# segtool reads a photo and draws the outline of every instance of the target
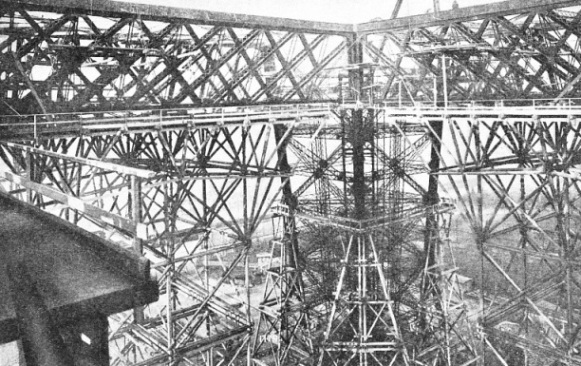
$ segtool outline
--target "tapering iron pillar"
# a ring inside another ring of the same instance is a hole
[[[282,191],[284,203],[289,207],[289,216],[284,216],[284,231],[283,245],[285,245],[283,264],[284,271],[283,276],[283,299],[288,299],[284,302],[282,310],[281,329],[283,340],[287,349],[281,355],[281,362],[287,359],[290,346],[298,347],[303,355],[313,355],[312,343],[305,342],[300,333],[310,341],[308,318],[308,310],[302,306],[298,309],[290,309],[294,302],[305,303],[304,283],[301,270],[298,260],[299,247],[298,236],[294,214],[298,206],[298,199],[292,191],[290,179],[282,177]],[[279,169],[283,175],[291,174],[291,167],[288,161],[287,146],[290,138],[284,138],[289,129],[279,125],[275,125],[275,137],[277,144],[281,143],[278,153],[280,158]]]
[[[302,363],[313,355],[313,349],[309,333],[308,315],[304,305],[304,287],[301,270],[298,261],[299,245],[294,214],[298,205],[298,201],[292,190],[291,183],[289,177],[291,170],[287,155],[288,136],[290,127],[277,124],[274,127],[274,135],[277,146],[278,161],[277,165],[282,175],[281,182],[282,199],[283,203],[288,209],[288,214],[282,216],[283,230],[282,237],[274,237],[273,245],[281,245],[281,262],[278,268],[268,268],[267,273],[267,280],[264,297],[260,305],[261,313],[256,332],[253,351],[256,357],[263,357],[267,354],[275,358],[274,362],[281,365]],[[278,339],[269,350],[269,341],[260,338],[267,338],[277,334]],[[267,329],[260,328],[266,324]]]
[[[438,175],[436,174],[440,165],[441,140],[443,128],[443,122],[433,120],[428,122],[429,133],[431,144],[430,159],[428,165],[429,172],[428,183],[428,188],[423,197],[423,203],[425,207],[425,213],[426,217],[424,233],[424,250],[425,260],[424,260],[426,271],[424,279],[421,284],[420,304],[430,304],[430,299],[436,298],[440,298],[441,294],[440,282],[440,270],[438,266],[438,258],[440,250],[440,243],[438,215],[434,207],[439,203],[438,182]],[[434,334],[430,329],[429,311],[425,311],[419,318],[420,333],[423,340],[427,344],[431,343],[430,337]],[[438,300],[433,304],[441,311],[443,310],[440,302]]]
[[[283,244],[285,247],[283,251],[282,266],[285,272],[279,274],[283,277],[281,287],[281,291],[289,291],[294,293],[283,293],[281,299],[287,299],[297,295],[302,301],[303,294],[296,293],[296,290],[302,287],[300,283],[294,283],[301,280],[300,275],[296,276],[297,266],[297,259],[295,255],[298,251],[298,243],[294,216],[293,216],[298,204],[297,199],[293,193],[290,181],[287,177],[282,178],[282,192],[284,204],[289,208],[289,216],[283,216],[284,230]],[[287,148],[288,140],[282,141],[288,129],[281,125],[275,125],[274,132],[277,145],[280,144],[278,151],[279,161],[279,169],[283,175],[289,174],[291,170],[288,160],[287,153]],[[292,329],[295,325],[289,324],[290,311],[288,302],[284,301],[281,305],[281,323],[280,325],[281,337],[286,347],[290,346],[292,342]]]
[[[357,95],[357,102],[355,108],[351,113],[350,126],[346,129],[348,134],[347,141],[351,144],[353,177],[351,188],[354,204],[352,218],[363,221],[368,215],[366,204],[365,157],[365,125],[364,110],[360,107],[362,103],[363,71],[359,66],[349,71],[350,86]],[[350,262],[351,268],[347,268],[346,294],[354,295],[356,299],[348,299],[346,303],[348,307],[353,305],[352,323],[357,325],[353,342],[359,346],[363,346],[367,341],[367,310],[365,302],[368,297],[373,298],[372,294],[367,294],[367,283],[369,275],[366,267],[368,239],[364,233],[353,233],[352,239],[355,245],[351,245],[348,257],[355,259],[355,266]],[[362,44],[355,39],[349,53],[349,64],[356,65],[362,63]],[[359,352],[358,361],[359,365],[367,366],[367,354]],[[335,341],[335,345],[343,344]],[[347,119],[342,123],[348,123]]]
[[[283,140],[284,137],[287,131],[287,127],[278,124],[274,126],[275,139],[277,144],[280,144],[278,149],[279,163],[279,167],[281,174],[286,175],[281,178],[283,202],[287,206],[288,206],[291,213],[290,218],[285,218],[285,228],[292,228],[289,230],[285,230],[285,239],[289,238],[286,250],[287,249],[288,255],[284,258],[284,263],[292,267],[296,267],[296,259],[293,254],[298,245],[294,222],[294,218],[292,218],[292,213],[296,210],[298,203],[296,196],[293,194],[290,180],[286,177],[291,171],[291,167],[288,161],[287,152],[288,139]]]
[[[430,174],[428,180],[428,189],[423,198],[426,209],[426,226],[424,234],[424,251],[427,257],[427,268],[431,268],[437,264],[437,257],[439,249],[438,236],[439,238],[437,215],[432,208],[439,203],[438,182],[438,174],[433,174],[438,171],[440,164],[441,141],[443,130],[443,122],[433,120],[428,122],[430,132],[431,148],[430,159],[428,166]],[[425,281],[422,290],[422,295],[425,299],[430,296],[438,296],[438,289],[434,287],[436,280],[434,273],[428,273],[429,281]]]
[[[353,173],[352,192],[354,199],[354,219],[364,219],[366,215],[365,200],[366,189],[365,174],[365,158],[364,154],[365,138],[366,134],[364,128],[363,109],[356,107],[352,112],[351,125],[347,130],[350,135],[348,139],[352,146],[352,155]],[[360,67],[356,67],[349,71],[349,83],[351,87],[356,94],[357,102],[361,102],[363,87],[363,71]],[[363,63],[362,44],[354,37],[352,46],[349,49],[349,64],[356,65]]]
[[[141,179],[133,175],[130,179],[131,190],[128,198],[128,205],[133,222],[137,225],[141,223],[143,218],[142,211],[142,188]],[[137,237],[133,237],[133,250],[139,255],[143,255],[143,240]],[[144,307],[138,307],[134,309],[134,323],[142,323],[144,319]]]
[[[360,107],[362,103],[363,70],[359,67],[355,67],[349,74],[350,83],[357,94],[357,102],[354,110],[352,111],[347,141],[351,143],[353,177],[351,189],[354,203],[352,218],[359,220],[367,219],[369,213],[366,204],[367,183],[365,179],[365,150],[366,138],[364,110]],[[355,266],[347,270],[347,286],[353,288],[347,289],[347,293],[355,294],[356,299],[348,300],[348,304],[354,306],[352,315],[354,324],[358,325],[353,343],[364,347],[368,340],[368,326],[366,301],[375,297],[368,293],[367,282],[371,279],[366,267],[367,253],[369,238],[363,233],[354,233],[352,239],[356,244],[351,246],[350,258],[356,259]],[[350,64],[362,64],[362,50],[361,43],[356,40],[350,50],[349,59]],[[358,355],[358,363],[363,366],[368,366],[368,355],[361,351]]]

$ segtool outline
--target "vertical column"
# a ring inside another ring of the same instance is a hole
[[[351,115],[351,124],[348,129],[350,135],[348,139],[352,148],[352,157],[353,179],[351,188],[354,202],[353,218],[357,220],[363,220],[369,215],[366,206],[365,154],[366,135],[363,110],[356,106]],[[356,244],[352,248],[351,258],[357,259],[354,271],[348,271],[348,279],[351,278],[357,298],[348,300],[349,305],[355,305],[351,324],[357,324],[355,332],[356,339],[352,340],[362,345],[367,342],[367,307],[365,302],[368,298],[373,298],[373,294],[368,294],[366,286],[368,277],[365,251],[368,238],[364,233],[353,233]],[[357,103],[362,102],[363,82],[363,70],[359,66],[348,72],[351,86],[357,94]],[[349,50],[349,64],[362,64],[362,45],[357,39],[353,39],[353,43]],[[358,364],[367,366],[367,352],[358,352]]]
[[[283,217],[284,235],[282,242],[283,247],[281,251],[283,255],[281,266],[280,280],[281,298],[286,300],[281,304],[280,335],[284,347],[280,355],[282,359],[280,361],[284,363],[291,345],[301,346],[301,342],[294,342],[293,338],[297,332],[303,332],[308,326],[305,321],[304,314],[294,314],[291,308],[293,304],[287,300],[303,302],[304,298],[302,276],[297,265],[297,257],[299,247],[294,214],[299,202],[293,193],[291,183],[289,177],[282,177],[282,191],[284,204],[289,207],[289,215]],[[279,145],[278,151],[279,161],[279,169],[282,175],[289,176],[291,169],[287,155],[288,136],[284,141],[285,135],[288,131],[283,125],[275,125],[274,131],[276,144]],[[312,351],[308,349],[302,350],[308,354]],[[299,312],[305,311],[301,308]],[[296,324],[301,321],[303,324]]]
[[[135,176],[131,176],[131,183],[130,208],[131,212],[130,213],[132,220],[136,225],[142,223],[142,192],[141,179]],[[141,254],[143,250],[143,240],[137,237],[133,237],[133,248],[135,252]]]
[[[142,190],[141,179],[135,176],[131,176],[130,180],[131,187],[129,207],[130,209],[130,215],[132,219],[133,223],[137,225],[142,223]],[[141,323],[144,319],[144,311],[143,307],[138,307],[134,309],[134,323]],[[133,239],[133,248],[136,253],[142,254],[143,250],[143,240],[136,236]]]
[[[547,178],[552,180],[556,191],[554,196],[558,198],[556,203],[557,209],[557,220],[556,227],[558,234],[558,240],[561,247],[562,259],[571,260],[575,257],[575,240],[572,240],[571,209],[573,206],[569,190],[572,185],[570,178],[553,177]],[[566,315],[567,323],[564,330],[565,336],[569,343],[567,351],[569,355],[573,355],[573,345],[577,336],[578,329],[575,328],[575,323],[574,292],[573,285],[575,278],[571,263],[567,263],[565,269],[565,289]],[[572,152],[567,151],[568,147],[567,139],[570,128],[570,124],[566,122],[556,123],[555,130],[560,131],[555,133],[555,148],[559,151],[561,156],[566,156]],[[563,164],[554,164],[554,169],[560,171],[567,169],[564,162]]]
[[[443,122],[433,120],[428,122],[431,145],[430,160],[428,164],[429,171],[428,184],[428,189],[424,195],[423,202],[425,206],[426,224],[424,235],[424,251],[426,258],[425,269],[426,267],[425,279],[422,283],[420,297],[420,304],[426,304],[430,298],[440,296],[440,289],[438,285],[439,275],[439,270],[437,264],[440,247],[438,217],[433,207],[439,203],[438,184],[438,175],[434,174],[438,171],[440,164],[441,138],[442,138]],[[425,341],[429,342],[432,333],[429,329],[430,325],[427,315],[422,315],[419,321],[420,329],[425,329],[424,336]],[[440,305],[440,301],[436,301],[436,306]],[[447,328],[443,331],[447,334]]]
[[[203,268],[205,268],[203,276],[204,289],[209,293],[212,291],[211,287],[209,271],[210,267],[210,256],[206,254],[203,258]],[[209,309],[206,309],[204,314],[205,322],[205,329],[206,337],[209,338],[212,336],[212,321]],[[203,222],[207,230],[211,221],[210,216],[210,209],[205,205],[202,209],[203,211]],[[207,366],[214,366],[214,359],[215,355],[214,351],[214,347],[210,347],[206,353],[207,360],[206,363]],[[202,180],[202,190],[201,192],[202,202],[208,202],[208,183],[206,180]],[[207,251],[210,249],[209,242],[209,235],[204,234],[203,242],[204,250]],[[200,154],[204,154],[203,150],[198,153]],[[205,155],[203,160],[205,161]]]
[[[354,219],[362,219],[366,216],[365,199],[365,174],[364,167],[365,161],[364,152],[365,138],[363,110],[356,107],[352,112],[351,125],[347,130],[350,135],[348,139],[352,146],[353,181],[351,189],[354,199]],[[363,84],[363,71],[359,66],[349,71],[349,83],[352,89],[357,95],[357,100],[360,102]],[[349,50],[348,57],[350,64],[361,64],[363,60],[362,57],[362,44],[357,40],[356,36],[353,36]]]
[[[484,226],[483,217],[483,179],[482,175],[476,175],[476,190],[477,194],[476,201],[477,205],[475,213],[477,230],[476,246],[479,250],[481,263],[480,264],[480,297],[481,315],[479,327],[482,327],[486,312],[484,295],[485,271],[484,261],[485,255],[485,245],[487,239],[482,231]],[[474,139],[475,161],[480,162],[482,161],[482,149],[479,126],[480,126],[479,121],[475,121],[472,127],[474,135]],[[480,345],[482,358],[478,361],[483,365],[487,365],[487,360],[485,351],[486,347],[486,339],[483,327],[483,331],[480,335],[481,339]]]
[[[284,260],[284,263],[292,267],[296,267],[296,262],[294,256],[293,257],[294,250],[298,245],[295,230],[294,218],[292,215],[297,207],[298,203],[297,199],[292,192],[291,181],[286,177],[281,178],[283,201],[289,207],[290,217],[285,218],[285,239],[289,239],[286,248],[286,252],[289,252]],[[279,169],[282,175],[287,175],[292,171],[288,161],[287,152],[288,138],[284,141],[282,141],[287,130],[284,126],[276,124],[274,127],[275,140],[277,145],[279,145],[278,151],[279,161]]]
[[[23,151],[25,151],[26,169],[26,176],[27,180],[31,182],[34,178],[33,167],[33,161],[32,152],[27,149]],[[27,187],[26,192],[26,202],[29,204],[33,204],[33,190]]]
[[[442,91],[444,103],[444,108],[448,108],[448,95],[447,78],[446,59],[446,55],[442,54],[441,58],[442,66]]]
[[[362,220],[367,217],[366,200],[365,161],[365,149],[364,112],[359,106],[363,98],[363,70],[359,67],[355,67],[349,71],[349,85],[356,94],[357,100],[356,108],[351,111],[351,120],[345,119],[341,122],[345,124],[350,123],[346,128],[348,136],[345,142],[350,143],[352,150],[352,162],[353,176],[351,190],[354,204],[352,218]],[[366,330],[367,326],[365,302],[368,296],[366,289],[367,278],[365,250],[367,238],[365,234],[359,232],[351,234],[355,245],[351,246],[351,251],[348,255],[355,260],[355,265],[350,264],[350,269],[347,263],[346,282],[343,289],[338,288],[337,293],[345,289],[345,295],[351,293],[355,294],[355,299],[347,299],[344,305],[353,309],[349,322],[354,326],[353,333],[353,339],[343,339],[339,334],[335,335],[334,346],[339,345],[346,341],[362,344],[366,343]],[[354,35],[348,56],[349,64],[358,65],[362,63],[362,46]],[[358,351],[358,365],[367,366],[367,353]]]
[[[435,205],[439,203],[438,184],[438,175],[434,174],[438,171],[440,164],[441,141],[443,129],[443,122],[433,120],[428,122],[430,132],[431,146],[430,160],[428,166],[430,174],[428,180],[428,189],[423,198],[426,209],[426,229],[424,235],[424,248],[427,258],[427,267],[430,268],[436,264],[439,244],[438,242],[439,232],[436,214],[432,208]],[[433,295],[437,295],[436,290],[432,285],[436,283],[433,274],[428,274],[430,281],[425,282],[422,291],[423,298]]]
[[[165,289],[166,325],[166,337],[168,357],[167,363],[172,366],[175,361],[176,346],[174,318],[175,304],[173,281],[176,273],[175,252],[175,239],[172,234],[174,227],[173,213],[171,207],[171,184],[165,184],[163,188],[163,193],[164,233],[168,237],[163,239],[165,247],[165,252],[167,256],[168,264],[166,268]],[[167,161],[166,151],[164,148],[164,160]]]
[[[520,247],[523,251],[522,258],[522,266],[523,270],[522,287],[526,289],[529,285],[529,268],[528,264],[529,260],[526,251],[529,246],[529,224],[526,220],[520,219],[518,220],[520,240]],[[527,144],[522,134],[518,133],[514,134],[518,145],[518,151],[517,155],[518,159],[518,165],[519,169],[525,169],[527,161],[526,157],[528,153]],[[523,202],[526,200],[527,192],[527,183],[525,174],[519,177],[519,202]],[[524,358],[523,362],[523,366],[529,366],[528,358],[531,353],[528,348],[524,348],[523,351]],[[523,322],[524,331],[524,335],[527,339],[529,336],[529,326],[530,322],[528,319]],[[520,126],[519,127],[524,128],[524,126]]]

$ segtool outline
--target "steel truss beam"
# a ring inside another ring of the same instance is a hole
[[[516,1],[493,4],[490,8],[477,7],[455,10],[444,14],[442,19],[428,21],[426,16],[413,17],[414,25],[400,28],[396,20],[386,22],[386,26],[375,32],[366,32],[365,48],[369,62],[375,62],[379,73],[374,82],[376,95],[394,105],[403,102],[407,104],[425,103],[442,106],[446,103],[454,103],[469,100],[550,98],[557,100],[567,95],[574,96],[581,95],[577,86],[578,76],[581,64],[578,55],[578,34],[575,30],[580,18],[580,9],[567,1],[521,3]],[[431,79],[432,83],[426,83],[425,79]]]
[[[357,31],[361,34],[369,34],[406,29],[413,29],[443,25],[456,22],[462,22],[491,17],[519,14],[530,12],[542,12],[555,9],[578,5],[574,0],[533,0],[529,1],[515,0],[510,0],[488,4],[438,12],[437,17],[433,14],[419,15],[357,24]]]
[[[342,60],[346,51],[345,34],[340,32],[309,31],[291,27],[264,27],[251,22],[208,21],[202,16],[172,17],[168,8],[153,20],[146,16],[139,17],[133,12],[90,11],[88,4],[74,5],[70,2],[55,3],[40,5],[35,2],[9,2],[4,5],[10,10],[1,14],[0,39],[1,74],[0,89],[4,102],[0,108],[0,114],[77,111],[172,107],[198,105],[262,104],[271,102],[288,103],[315,100],[333,100],[332,80],[321,76],[322,70]],[[103,2],[98,5],[125,8],[127,4],[115,2]],[[135,10],[159,11],[144,5],[132,4]],[[66,11],[63,4],[72,6]]]
[[[0,45],[5,75],[1,90],[4,97],[1,113],[127,108],[158,106],[236,104],[336,99],[335,90],[327,78],[338,73],[329,71],[336,62],[345,63],[348,37],[365,43],[365,51],[372,62],[379,63],[379,69],[372,87],[373,93],[384,98],[440,104],[447,100],[485,99],[489,94],[502,98],[561,97],[579,94],[576,86],[581,66],[577,48],[579,11],[571,1],[532,2],[524,5],[517,1],[499,3],[490,8],[475,7],[446,12],[443,20],[423,21],[424,16],[413,17],[413,26],[397,27],[398,19],[387,21],[390,25],[370,34],[362,24],[358,32],[318,32],[313,30],[264,28],[254,23],[207,22],[211,15],[170,19],[167,12],[159,11],[161,24],[121,11],[107,13],[107,7],[142,11],[147,14],[157,8],[143,5],[103,2],[92,13],[85,3],[64,11],[61,4],[25,1],[12,3],[3,17],[8,25],[0,31],[6,34]],[[435,86],[427,86],[422,81],[432,77]],[[577,12],[577,17],[564,14],[561,9]]]

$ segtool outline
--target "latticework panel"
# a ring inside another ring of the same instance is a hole
[[[367,60],[378,64],[374,91],[380,100],[386,99],[392,104],[416,102],[441,106],[447,101],[459,103],[472,100],[482,100],[547,98],[551,99],[564,96],[579,96],[578,82],[581,59],[578,55],[581,34],[578,30],[578,23],[581,16],[579,7],[560,7],[556,4],[525,12],[517,10],[509,13],[474,14],[470,17],[453,19],[453,11],[441,21],[436,19],[413,27],[400,27],[367,35],[364,44]]]
[[[142,13],[144,8],[125,9],[123,5],[116,5],[117,11],[93,11],[88,4],[72,9],[26,3],[2,2],[0,8],[0,93],[3,99],[0,114],[39,112],[133,109],[145,107],[171,107],[188,105],[250,104],[335,99],[336,94],[329,68],[346,62],[347,38],[316,30],[310,31],[291,29],[282,24],[277,28],[252,27],[243,23],[209,22],[202,17],[192,19]]]

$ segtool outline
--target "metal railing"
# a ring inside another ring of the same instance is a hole
[[[76,135],[86,133],[105,133],[122,129],[128,130],[139,130],[157,128],[167,129],[172,128],[205,128],[213,126],[240,125],[246,125],[254,123],[283,123],[293,119],[314,118],[322,118],[331,114],[334,106],[328,103],[316,104],[271,105],[236,107],[225,107],[160,109],[113,111],[58,113],[22,115],[8,115],[0,116],[0,138],[19,137],[24,136],[36,139],[43,136],[50,136],[68,134]]]
[[[485,100],[457,101],[451,101],[446,105],[439,103],[435,106],[433,103],[411,102],[403,103],[396,100],[374,103],[371,107],[380,109],[387,108],[391,109],[433,111],[460,110],[489,110],[492,108],[512,108],[538,110],[555,110],[559,111],[568,110],[577,110],[581,109],[581,98],[567,98],[556,100],[553,98],[547,98],[543,99],[509,99],[499,100],[495,99]]]

